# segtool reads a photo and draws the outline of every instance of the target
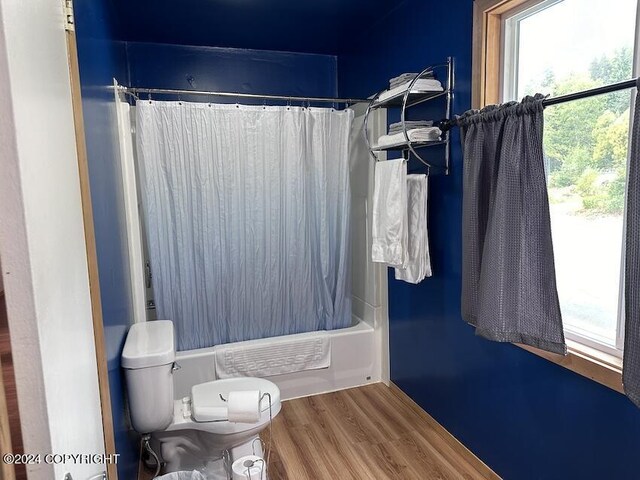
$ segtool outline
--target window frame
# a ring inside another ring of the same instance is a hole
[[[518,95],[517,89],[519,60],[517,40],[519,36],[520,22],[553,6],[564,0],[538,0],[533,3],[526,3],[504,13],[501,18],[502,33],[501,38],[501,101],[508,99],[515,99]],[[616,324],[616,333],[613,344],[609,343],[603,338],[599,338],[598,334],[567,325],[565,327],[565,337],[576,342],[622,359],[624,340],[624,269],[625,255],[624,241],[621,245],[621,252],[619,268],[619,283]],[[623,232],[626,227],[626,197],[623,218]],[[637,71],[637,61],[634,57],[632,70],[634,76]],[[633,98],[632,96],[629,115],[633,116]],[[627,150],[627,168],[630,161],[630,152]],[[635,36],[639,36],[637,22]],[[630,118],[630,127],[631,129],[632,118]]]
[[[501,50],[500,79],[500,93],[499,102],[506,98],[517,98],[517,93],[516,88],[518,81],[518,77],[519,57],[517,53],[519,45],[514,45],[519,37],[520,21],[532,16],[563,1],[564,0],[538,0],[531,2],[527,2],[515,8],[509,10],[501,15],[501,39],[500,46]],[[506,60],[510,58],[517,60],[507,63]]]
[[[508,27],[507,22],[515,22],[555,5],[563,0],[474,0],[473,37],[472,96],[472,108],[481,108],[487,105],[500,103],[506,94],[511,94],[517,81],[517,64],[512,64],[505,70],[505,57],[513,56],[512,43],[506,44],[507,36],[514,37],[513,28]],[[574,329],[565,329],[568,349],[567,356],[552,354],[530,346],[517,345],[531,352],[616,390],[622,393],[622,349],[624,342],[624,238],[623,235],[618,306],[617,329],[615,347],[603,343],[593,336],[582,334]],[[640,64],[640,0],[639,0],[636,19],[633,75],[637,77]],[[626,193],[625,196],[625,210],[623,227],[626,232]],[[632,96],[630,116],[634,110],[635,96]],[[627,164],[631,161],[627,152]]]
[[[501,95],[501,78],[502,50],[501,46],[502,32],[502,21],[503,15],[512,12],[517,8],[532,6],[544,0],[475,0],[473,7],[473,39],[472,94],[472,108],[481,108],[486,105],[499,103]]]

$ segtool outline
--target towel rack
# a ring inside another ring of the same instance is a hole
[[[422,71],[411,81],[406,89],[384,100],[379,100],[380,95],[387,90],[382,90],[373,96],[366,111],[363,129],[366,143],[373,158],[378,161],[378,153],[385,151],[400,150],[407,159],[412,155],[429,168],[444,168],[444,173],[448,175],[450,162],[450,128],[442,128],[443,125],[449,125],[449,119],[451,115],[455,76],[454,71],[454,62],[452,57],[448,57],[446,62],[429,66]],[[433,123],[442,129],[441,139],[437,141],[412,141],[409,137],[406,125],[406,109],[439,98],[444,96],[446,105],[445,120]],[[404,139],[402,143],[381,147],[373,146],[369,137],[369,117],[372,112],[381,108],[400,108]],[[414,90],[415,84],[421,79],[431,74],[438,69],[446,72],[446,84],[442,91],[424,91]],[[433,146],[444,145],[444,165],[435,165],[426,160],[418,151]]]

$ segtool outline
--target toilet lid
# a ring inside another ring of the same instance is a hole
[[[278,387],[273,383],[264,379],[248,377],[218,380],[204,383],[193,386],[191,391],[192,409],[192,417],[194,421],[199,422],[226,421],[228,417],[226,400],[230,391],[252,391],[259,390],[261,395],[268,393],[271,395],[271,401],[272,409],[276,411],[276,405],[279,406],[280,400],[280,392]],[[262,412],[269,411],[269,398],[266,397],[261,400],[260,408]]]

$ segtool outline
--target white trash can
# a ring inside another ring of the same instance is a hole
[[[205,476],[200,472],[195,470],[190,472],[189,471],[175,472],[169,473],[161,476],[155,477],[155,480],[207,480]]]

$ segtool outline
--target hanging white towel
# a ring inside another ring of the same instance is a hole
[[[393,160],[377,162],[375,166],[375,177],[374,186],[372,234],[373,238],[372,249],[372,262],[386,263],[391,266],[404,266],[407,253],[408,232],[407,227],[407,165],[404,159]]]
[[[424,175],[407,175],[408,215],[408,254],[404,268],[395,268],[395,279],[415,284],[432,275],[428,241],[427,218],[428,188],[428,177]]]

